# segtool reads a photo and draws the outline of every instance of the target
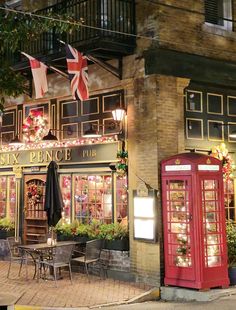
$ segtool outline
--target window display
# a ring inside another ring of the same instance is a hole
[[[108,173],[109,174],[60,174],[60,183],[64,205],[63,218],[65,222],[69,222],[74,219],[76,219],[82,223],[89,223],[94,219],[98,220],[105,223],[111,223],[116,215],[117,221],[127,222],[127,181],[126,177],[118,177],[115,183],[116,189],[113,194],[112,188],[113,184],[112,175]],[[115,211],[113,207],[113,203],[116,207]]]
[[[6,217],[10,218],[13,222],[15,220],[15,216],[16,198],[16,188],[15,177],[13,176],[1,176],[0,179],[0,216],[1,218]]]

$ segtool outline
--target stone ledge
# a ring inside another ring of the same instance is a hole
[[[170,287],[161,287],[161,298],[162,300],[171,301],[192,301],[207,302],[218,299],[222,297],[232,295],[236,295],[236,287],[234,287],[226,289],[211,289],[207,291],[202,292],[197,290],[184,288],[176,287],[172,287],[168,286]]]

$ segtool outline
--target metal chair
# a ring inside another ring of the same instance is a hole
[[[58,246],[53,249],[53,252],[51,258],[49,259],[38,260],[37,263],[37,280],[39,280],[42,268],[46,270],[48,266],[50,270],[50,267],[53,271],[53,274],[56,286],[57,286],[57,278],[56,273],[57,269],[63,267],[67,267],[69,268],[69,272],[71,283],[72,283],[71,261],[71,259],[74,247],[74,244],[67,244],[69,245],[64,245]]]
[[[12,267],[12,262],[15,262],[20,263],[20,267],[19,269],[18,276],[20,276],[22,268],[23,263],[25,263],[26,269],[26,278],[28,278],[28,270],[27,265],[28,261],[27,258],[27,254],[25,253],[17,247],[21,244],[21,238],[19,237],[17,241],[15,238],[16,237],[8,237],[6,240],[6,246],[8,249],[8,250],[10,257],[9,267],[8,270],[7,277],[8,279],[10,275],[11,265]]]
[[[86,242],[85,252],[81,252],[76,250],[74,252],[75,254],[78,253],[83,255],[81,256],[73,258],[72,257],[72,262],[75,262],[83,264],[85,267],[86,273],[89,281],[89,274],[88,269],[89,265],[96,263],[99,265],[100,270],[103,269],[103,274],[104,272],[104,267],[100,260],[100,256],[102,248],[103,242],[103,240],[95,239],[97,240],[93,240]],[[101,272],[100,275],[101,277]]]

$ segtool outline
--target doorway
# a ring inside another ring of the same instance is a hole
[[[45,185],[46,179],[46,175],[26,175],[24,178],[24,231],[23,235],[24,243],[28,244],[33,243],[37,243],[46,241],[47,232],[48,232],[47,218],[46,213],[44,210]]]

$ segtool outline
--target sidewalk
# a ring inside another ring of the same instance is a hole
[[[23,266],[21,276],[18,278],[19,264],[13,264],[11,270],[10,279],[7,279],[7,272],[9,263],[5,261],[0,261],[0,288],[1,296],[12,295],[17,310],[28,309],[46,309],[51,307],[62,308],[72,308],[87,309],[95,306],[107,304],[120,303],[125,302],[131,299],[134,299],[148,291],[150,287],[141,284],[126,282],[110,279],[104,280],[92,275],[89,282],[86,274],[77,273],[73,273],[73,284],[70,283],[68,272],[65,271],[62,275],[63,279],[58,281],[58,287],[56,287],[54,281],[45,281],[40,279],[38,284],[36,280],[32,279],[34,270],[32,266],[28,266],[28,280],[26,280],[25,273],[25,266]]]

